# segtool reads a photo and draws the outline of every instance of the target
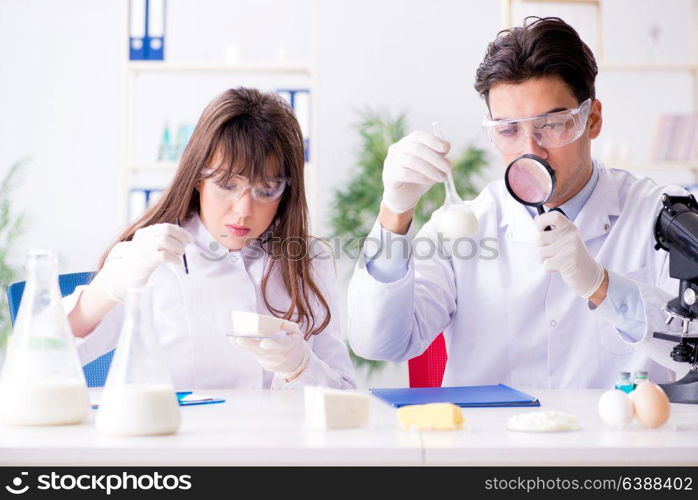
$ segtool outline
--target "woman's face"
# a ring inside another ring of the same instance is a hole
[[[200,218],[205,226],[218,243],[230,250],[240,250],[251,241],[259,237],[270,225],[274,219],[282,197],[272,200],[278,190],[278,185],[266,182],[251,186],[244,176],[232,176],[224,186],[215,174],[202,180],[198,184],[200,196]],[[252,188],[256,190],[255,194],[258,199],[253,196]]]

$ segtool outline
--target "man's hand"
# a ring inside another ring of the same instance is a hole
[[[416,131],[390,146],[384,165],[382,175],[384,188],[383,199],[383,205],[395,214],[402,214],[415,207],[420,197],[436,182],[443,182],[447,172],[451,170],[451,164],[445,157],[451,147],[449,143],[423,131]]]
[[[601,298],[596,292],[600,290],[606,276],[605,270],[589,253],[575,225],[561,213],[557,211],[551,211],[536,217],[535,222],[539,231],[538,236],[539,256],[542,261],[544,269],[549,272],[557,271],[574,293],[589,300],[592,296],[601,303],[605,297],[605,292]],[[544,231],[547,226],[553,227],[550,231]]]

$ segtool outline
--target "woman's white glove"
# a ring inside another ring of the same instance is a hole
[[[117,243],[109,254],[103,267],[91,283],[95,286],[99,286],[108,296],[122,303],[126,295],[128,288],[145,285],[151,275],[161,263],[166,262],[176,264],[180,263],[186,246],[193,242],[193,237],[188,231],[176,225],[167,223],[159,223],[139,229],[135,232],[131,241]]]
[[[538,229],[538,252],[543,264],[544,269],[549,272],[558,271],[565,282],[577,295],[587,299],[597,291],[602,284],[605,274],[605,270],[589,253],[575,225],[566,217],[558,211],[551,211],[535,217],[535,222]],[[552,226],[551,230],[545,231],[546,226]]]
[[[450,143],[423,131],[415,131],[390,146],[384,164],[382,176],[384,188],[383,203],[389,210],[396,214],[401,214],[415,207],[421,196],[435,183],[444,181],[447,172],[451,170],[451,165],[445,156],[450,149]]]
[[[300,333],[296,332],[289,333],[282,331],[273,337],[262,339],[239,337],[234,340],[238,346],[254,355],[259,363],[265,370],[276,373],[287,381],[291,381],[301,374],[307,366],[312,352],[311,348]]]

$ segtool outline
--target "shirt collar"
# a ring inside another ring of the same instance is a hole
[[[564,203],[559,207],[570,220],[574,222],[584,206],[590,197],[596,186],[599,178],[598,167],[594,161],[592,165],[592,173],[590,178],[583,188],[569,200]],[[527,207],[530,214],[534,217],[537,215],[536,209],[532,207]]]
[[[596,179],[591,178],[583,190],[590,189],[585,199],[579,202],[579,208],[575,218],[575,224],[579,229],[582,239],[586,241],[609,232],[611,224],[611,218],[620,215],[620,207],[617,181],[605,167],[594,159],[593,164],[596,171]],[[500,181],[504,199],[501,226],[509,226],[506,233],[507,237],[522,242],[534,243],[537,230],[533,218],[525,206],[519,203],[507,192],[503,181]]]
[[[592,174],[589,180],[579,192],[569,200],[561,205],[560,207],[570,220],[574,221],[590,197],[596,186],[599,178],[598,166],[594,163],[592,166]]]

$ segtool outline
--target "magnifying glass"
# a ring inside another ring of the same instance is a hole
[[[505,173],[505,183],[508,191],[519,203],[536,208],[539,215],[544,213],[544,205],[553,195],[556,185],[556,177],[554,171],[546,160],[533,154],[524,154],[511,162],[508,166]],[[544,230],[550,230],[549,226]]]

